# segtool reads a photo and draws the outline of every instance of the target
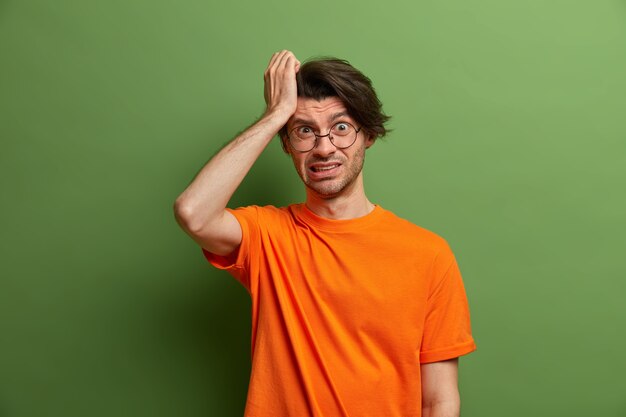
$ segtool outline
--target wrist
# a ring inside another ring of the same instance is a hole
[[[267,109],[263,114],[259,120],[263,123],[273,127],[278,132],[282,127],[286,125],[293,112],[287,111],[283,109],[277,108],[272,109]]]

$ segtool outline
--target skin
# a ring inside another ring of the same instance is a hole
[[[362,173],[366,149],[374,143],[374,138],[368,137],[360,130],[354,144],[348,148],[338,150],[327,137],[318,138],[316,145],[311,151],[302,153],[294,150],[285,142],[285,147],[290,155],[296,171],[305,185],[307,194],[306,205],[316,213],[327,218],[342,219],[359,217],[370,212],[374,207],[365,196]],[[359,126],[348,114],[345,106],[341,100],[334,96],[318,101],[308,98],[298,98],[296,111],[288,123],[288,130],[304,125],[311,127],[316,133],[327,132],[337,122],[347,122],[355,126]],[[314,168],[332,168],[322,172],[315,172]]]
[[[344,104],[337,98],[328,98],[320,101],[297,97],[296,75],[301,64],[290,51],[284,50],[272,55],[264,75],[266,110],[257,122],[234,139],[212,158],[200,171],[174,204],[175,217],[183,230],[202,247],[218,255],[227,256],[236,251],[242,240],[241,227],[233,215],[226,210],[227,203],[254,163],[273,138],[286,123],[289,128],[304,121],[318,133],[325,134],[335,122],[344,120],[356,126],[356,122],[345,114],[338,118],[338,113],[347,113]],[[297,152],[286,146],[295,168],[306,188],[306,206],[320,216],[332,219],[349,219],[364,216],[373,210],[374,206],[366,197],[363,184],[362,170],[366,151],[374,142],[375,138],[367,137],[361,130],[354,145],[346,149],[336,149],[327,137],[318,139],[316,147],[307,153]],[[452,360],[421,365],[422,379],[422,405],[424,417],[458,417],[460,404],[457,383],[457,360]],[[331,170],[315,174],[312,168],[317,166],[333,166]]]
[[[459,417],[460,413],[460,397],[458,389],[458,358],[449,360],[421,365],[422,405],[422,417]]]

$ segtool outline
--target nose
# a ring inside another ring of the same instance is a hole
[[[324,156],[328,156],[333,154],[337,149],[330,139],[330,133],[324,135],[316,135],[316,142],[313,151],[316,155]]]

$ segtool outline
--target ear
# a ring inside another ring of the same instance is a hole
[[[287,142],[287,137],[282,135],[279,135],[281,142],[281,146],[284,152],[289,155],[290,153],[290,148],[288,143]]]
[[[366,149],[369,149],[374,143],[376,139],[376,136],[372,135],[370,135],[366,137],[365,141],[365,145]]]

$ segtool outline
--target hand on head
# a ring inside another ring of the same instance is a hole
[[[284,50],[273,54],[264,75],[265,86],[264,93],[266,105],[266,115],[271,113],[284,118],[286,123],[287,121],[295,111],[297,106],[297,96],[296,73],[299,71],[300,63],[292,52],[287,50]]]

